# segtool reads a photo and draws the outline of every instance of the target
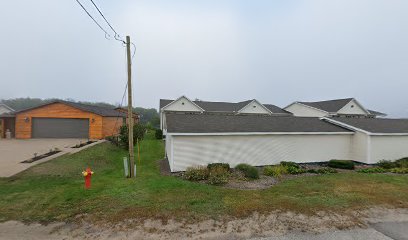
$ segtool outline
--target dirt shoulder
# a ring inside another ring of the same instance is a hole
[[[6,239],[67,239],[175,239],[244,239],[256,237],[265,237],[282,236],[289,233],[294,232],[322,233],[338,229],[342,230],[347,229],[366,228],[369,224],[381,222],[401,222],[408,221],[408,209],[390,209],[379,207],[366,210],[349,212],[342,215],[328,212],[320,212],[315,215],[310,216],[288,212],[275,212],[265,215],[254,214],[248,218],[225,220],[226,221],[207,220],[196,223],[190,223],[187,221],[181,221],[169,220],[166,222],[159,220],[146,220],[142,221],[134,220],[129,220],[113,225],[106,224],[100,225],[91,225],[84,222],[77,224],[56,223],[48,225],[33,224],[27,225],[20,222],[10,221],[0,224],[1,240]]]

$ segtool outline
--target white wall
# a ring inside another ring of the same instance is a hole
[[[353,114],[364,115],[368,114],[364,111],[364,109],[360,107],[358,103],[354,100],[352,100],[341,109],[337,112],[340,114]]]
[[[327,113],[322,111],[305,106],[297,103],[295,103],[284,109],[294,114],[294,116],[309,117],[322,117],[327,116]]]
[[[368,158],[367,154],[368,148],[368,140],[369,136],[367,134],[360,132],[355,132],[355,133],[352,138],[350,151],[351,159],[352,160],[365,163],[368,163]]]
[[[1,105],[0,106],[0,114],[7,113],[11,112],[11,110]]]
[[[244,113],[263,114],[271,114],[267,109],[256,101],[252,101],[252,102],[240,110],[240,113]]]
[[[408,157],[408,136],[371,136],[371,163],[376,163],[381,160],[396,160],[404,157]]]
[[[327,161],[333,159],[350,159],[350,147],[352,135],[255,135],[250,136],[173,136],[173,153],[172,157],[168,154],[170,166],[173,172],[184,171],[187,167],[201,165],[207,165],[208,163],[221,162],[228,163],[233,167],[240,163],[247,163],[256,166],[277,164],[282,161],[292,161],[302,163]],[[171,144],[167,140],[165,144]]]

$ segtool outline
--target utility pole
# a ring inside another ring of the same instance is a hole
[[[126,36],[127,59],[128,77],[128,128],[129,134],[128,132],[129,147],[130,171],[130,178],[136,177],[135,176],[135,170],[134,165],[135,167],[134,157],[134,153],[133,132],[133,118],[132,99],[132,95],[131,74],[131,68],[132,64],[131,61],[130,40],[130,36]]]

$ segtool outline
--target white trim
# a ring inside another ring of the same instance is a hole
[[[321,109],[310,106],[296,101],[296,102],[293,103],[282,109],[286,110],[289,107],[295,104],[296,104],[309,108],[322,112],[328,114],[333,114],[331,113]]]
[[[169,136],[171,144],[170,148],[171,147],[171,171],[173,171],[174,167],[174,138],[173,140],[172,136]],[[170,162],[169,163],[170,165]]]
[[[372,115],[367,109],[354,98],[351,99],[351,100],[340,109],[337,112],[337,113],[341,111],[342,109],[346,107],[346,105],[353,101],[354,100],[359,107],[366,112],[367,115]],[[352,115],[361,115],[359,114],[349,114]],[[346,114],[345,114],[343,115],[348,115]]]
[[[358,128],[355,127],[338,121],[336,121],[332,119],[324,117],[323,117],[319,119],[324,120],[335,125],[339,126],[352,130],[362,132],[366,134],[371,134],[371,133],[365,130]]]
[[[252,100],[252,101],[243,107],[239,110],[237,112],[238,114],[242,113],[241,111],[249,105],[253,103],[254,102],[256,102],[258,104],[268,112],[269,112],[270,116],[271,115],[274,113],[266,107],[257,100],[255,99]],[[255,114],[260,114],[258,113],[257,113]],[[250,112],[249,114],[251,114]]]
[[[169,106],[175,102],[181,99],[181,98],[185,98],[186,99],[194,105],[200,109],[201,109],[201,112],[204,112],[205,110],[192,101],[184,95],[182,95],[182,96],[178,98],[175,100],[174,100],[160,109],[162,111]],[[189,112],[191,111],[187,111],[185,112]]]
[[[371,133],[368,135],[373,136],[408,136],[408,133]]]
[[[14,112],[16,111],[7,105],[2,103],[0,103],[0,106],[2,106],[6,108],[12,112]]]
[[[355,133],[353,132],[221,132],[219,133],[167,133],[167,135],[172,136],[226,136],[230,135],[234,136],[261,135],[352,135]]]

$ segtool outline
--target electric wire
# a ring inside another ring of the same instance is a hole
[[[86,13],[94,22],[105,34],[105,39],[107,35],[109,38],[110,36],[106,30],[98,23],[95,19],[86,9],[81,3],[79,0],[76,0],[76,1]]]

